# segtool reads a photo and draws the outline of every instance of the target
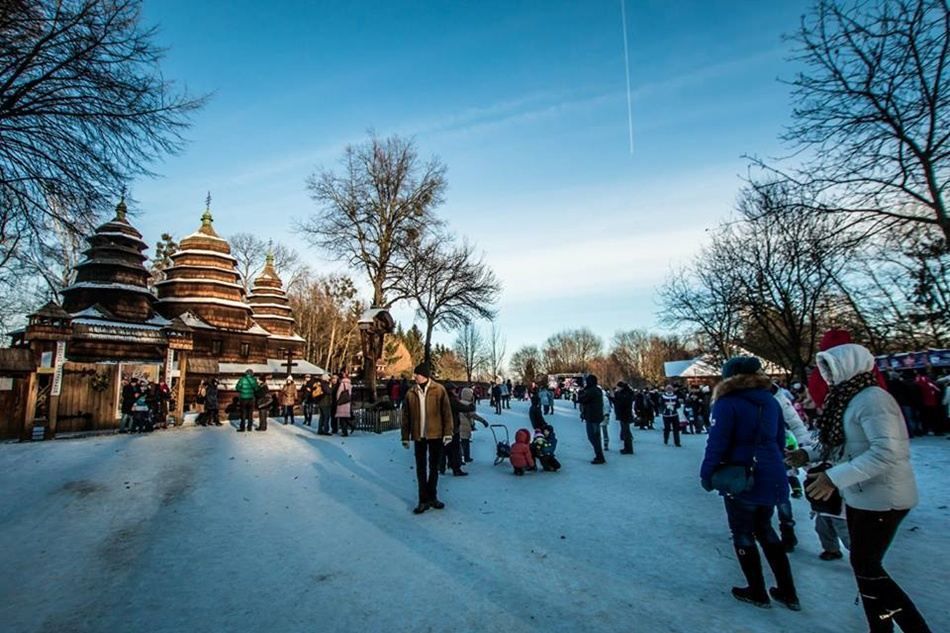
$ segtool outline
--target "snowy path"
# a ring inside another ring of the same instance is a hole
[[[777,606],[767,612],[734,602],[728,592],[740,579],[719,497],[702,492],[696,477],[706,437],[685,436],[682,450],[663,446],[659,431],[636,433],[637,455],[618,456],[617,425],[611,423],[612,443],[606,467],[590,466],[590,447],[570,404],[558,402],[557,413],[549,418],[558,430],[563,471],[514,477],[507,464],[492,467],[492,436],[480,426],[475,435],[470,477],[439,481],[446,510],[412,516],[416,487],[411,454],[399,445],[397,433],[326,438],[272,421],[268,433],[238,434],[231,427],[0,446],[0,529],[4,546],[0,554],[0,630],[7,632],[102,632],[357,631],[361,633],[415,631],[621,631],[837,633],[862,630],[863,618],[847,562],[820,562],[818,544],[803,501],[794,501],[801,545],[791,558],[805,611],[795,614]],[[950,529],[950,494],[945,482],[950,465],[950,441],[930,438],[914,442],[914,461],[921,486],[922,505],[907,518],[886,563],[937,631],[950,631]],[[527,424],[526,404],[515,402],[502,418],[512,432]],[[494,422],[497,418],[482,405],[481,413]]]

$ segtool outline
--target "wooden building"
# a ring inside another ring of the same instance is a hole
[[[206,208],[198,230],[182,240],[163,279],[155,283],[155,292],[149,287],[150,273],[145,265],[148,245],[128,220],[125,201],[118,203],[114,218],[97,228],[89,238],[83,260],[75,266],[75,281],[62,291],[62,306],[50,302],[28,318],[27,328],[13,335],[12,347],[0,352],[0,438],[33,438],[35,426],[46,438],[64,432],[111,429],[119,426],[121,383],[132,376],[170,385],[174,405],[170,412],[180,424],[203,378],[218,377],[226,392],[246,369],[273,376],[275,386],[287,375],[319,374],[324,371],[300,358],[305,342],[294,331],[294,319],[271,258],[256,281],[250,298],[246,298],[229,244],[214,232],[211,211]]]

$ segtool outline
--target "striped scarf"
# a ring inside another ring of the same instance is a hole
[[[874,372],[865,372],[856,375],[844,382],[831,386],[825,402],[825,406],[816,424],[818,428],[818,437],[822,459],[834,461],[833,453],[837,453],[836,458],[839,459],[843,456],[845,437],[843,420],[845,411],[852,398],[865,388],[878,385]]]

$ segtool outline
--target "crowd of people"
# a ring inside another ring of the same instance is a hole
[[[168,416],[172,399],[171,391],[165,381],[155,382],[150,381],[146,378],[132,376],[123,378],[120,395],[120,420],[119,433],[137,433],[150,432],[158,428],[168,428]]]
[[[921,434],[943,435],[950,409],[950,398],[932,377],[919,372],[911,377],[880,376],[871,353],[838,330],[824,338],[807,384],[793,384],[789,390],[765,374],[758,358],[747,356],[732,358],[722,367],[722,380],[714,387],[673,387],[635,390],[621,380],[613,389],[602,388],[593,374],[572,395],[594,452],[593,465],[606,464],[605,452],[609,450],[608,421],[612,413],[620,426],[621,454],[633,455],[632,425],[653,430],[655,418],[663,419],[664,445],[680,446],[680,434],[708,434],[699,476],[702,488],[721,493],[737,561],[747,584],[731,588],[736,599],[765,609],[775,602],[797,612],[801,607],[789,553],[797,546],[790,496],[806,496],[824,561],[840,560],[847,549],[870,632],[893,631],[895,624],[906,633],[931,631],[914,603],[883,567],[883,559],[902,521],[919,500],[909,449],[910,437]],[[415,514],[446,507],[438,495],[439,462],[444,453],[452,464],[459,428],[473,423],[472,387],[462,389],[470,395],[459,400],[451,383],[447,389],[431,379],[427,367],[417,367],[403,410],[402,443],[407,449],[414,440],[419,493]],[[516,477],[533,470],[558,470],[556,434],[544,417],[554,412],[552,388],[526,388],[531,428],[519,428],[507,456]],[[501,382],[491,388],[496,414],[503,405]],[[766,587],[762,555],[774,577],[774,586]],[[917,395],[894,393],[894,380]],[[778,513],[779,531],[771,522]],[[806,467],[804,485],[798,475]]]

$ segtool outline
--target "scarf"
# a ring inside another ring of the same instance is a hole
[[[845,439],[843,419],[846,408],[852,399],[865,388],[878,385],[874,372],[865,372],[856,375],[844,382],[831,386],[825,402],[825,406],[816,424],[818,428],[818,440],[821,447],[820,453],[823,460],[834,460],[831,454],[836,453],[839,460],[843,454]]]

